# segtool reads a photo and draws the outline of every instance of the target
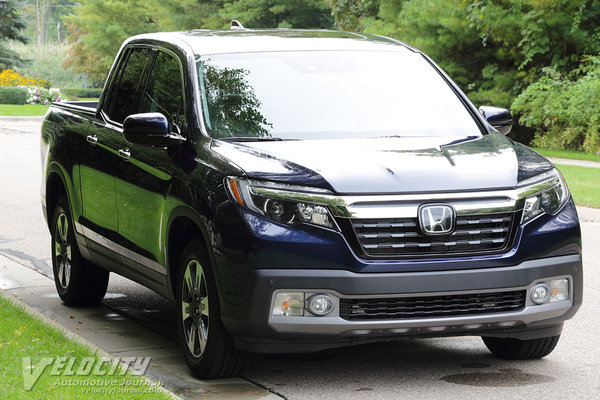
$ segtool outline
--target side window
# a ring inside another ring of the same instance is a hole
[[[150,49],[140,48],[134,48],[129,50],[117,73],[110,96],[110,102],[106,111],[111,120],[122,123],[126,117],[132,114],[138,113],[140,106],[139,95],[144,83],[147,74],[146,70],[148,62],[151,58],[152,54]]]
[[[179,127],[185,126],[185,117],[183,99],[183,90],[181,70],[179,62],[175,58],[168,54],[160,51],[157,56],[148,82],[142,98],[141,112],[159,112],[166,116],[172,128],[173,124]]]

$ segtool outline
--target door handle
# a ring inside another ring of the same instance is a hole
[[[118,152],[119,157],[123,159],[125,161],[129,160],[131,154],[129,149],[119,149]]]
[[[86,138],[87,142],[94,146],[97,144],[98,140],[97,136],[95,135],[88,135]]]

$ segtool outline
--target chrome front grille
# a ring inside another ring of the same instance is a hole
[[[427,318],[489,313],[512,312],[522,310],[525,306],[526,294],[525,290],[488,293],[480,293],[415,297],[381,298],[351,299],[340,299],[340,317],[347,320],[401,319],[420,318]]]
[[[430,255],[459,254],[473,252],[499,252],[506,248],[510,245],[511,234],[516,213],[506,213],[460,216],[456,216],[456,229],[451,234],[434,236],[428,236],[421,233],[417,218],[363,219],[352,219],[352,226],[357,239],[364,253],[369,256],[390,257],[408,255]]]

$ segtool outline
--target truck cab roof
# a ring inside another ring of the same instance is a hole
[[[238,53],[279,51],[335,50],[358,51],[396,51],[417,50],[399,41],[382,36],[330,30],[273,29],[258,29],[208,30],[199,29],[189,31],[154,33],[133,36],[129,41],[141,41],[146,40],[172,43],[176,41],[186,43],[198,55]]]

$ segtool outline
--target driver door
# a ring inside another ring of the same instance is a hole
[[[178,148],[145,146],[126,143],[129,160],[119,164],[116,187],[119,234],[129,245],[122,253],[125,266],[143,274],[147,279],[162,285],[166,277],[164,244],[166,238],[161,233],[162,229],[166,228],[168,216],[167,198],[172,194],[173,182],[180,169],[172,159]],[[159,112],[167,117],[171,131],[185,136],[185,126],[182,69],[178,58],[172,53],[160,50],[154,50],[156,54],[147,83],[141,97],[140,113]]]

